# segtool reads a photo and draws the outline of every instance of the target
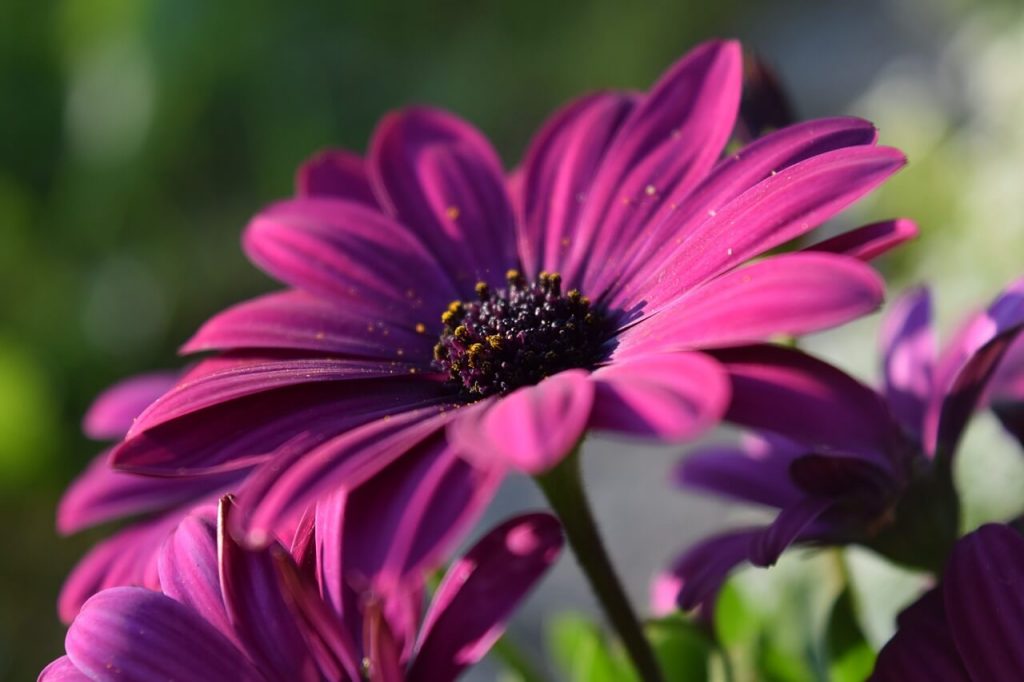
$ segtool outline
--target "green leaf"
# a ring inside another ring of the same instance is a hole
[[[728,581],[721,590],[716,603],[714,620],[716,636],[723,646],[729,647],[744,642],[752,640],[759,629],[760,619],[756,613],[747,605],[742,594],[732,581]]]
[[[846,587],[835,600],[829,618],[826,634],[826,647],[829,664],[830,679],[836,682],[858,682],[866,678],[873,668],[875,655],[871,647],[866,641],[858,621],[853,594],[850,587]]]
[[[598,627],[582,616],[570,614],[557,616],[549,630],[548,639],[550,647],[556,661],[565,674],[562,678],[568,682],[640,682],[631,665],[622,657],[621,653],[611,646]]]
[[[708,680],[708,662],[712,649],[712,645],[707,636],[692,623],[677,614],[663,619],[646,623],[645,631],[667,680],[671,682],[687,682],[691,680]]]

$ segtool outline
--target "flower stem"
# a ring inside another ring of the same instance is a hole
[[[583,488],[579,458],[578,447],[553,469],[535,478],[563,526],[569,543],[606,616],[616,631],[642,680],[646,682],[663,682],[663,677],[652,650],[611,563],[600,536]]]

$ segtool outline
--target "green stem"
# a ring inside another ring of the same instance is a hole
[[[535,478],[563,525],[568,541],[606,616],[618,634],[637,671],[644,682],[663,682],[663,677],[654,655],[612,565],[601,539],[583,487],[579,459],[579,447],[553,469]]]

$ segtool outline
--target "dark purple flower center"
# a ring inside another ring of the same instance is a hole
[[[510,392],[522,386],[535,384],[547,376],[572,368],[593,369],[604,358],[610,329],[605,317],[576,288],[562,294],[560,275],[543,271],[532,283],[516,270],[510,270],[506,276],[508,286],[495,290],[482,282],[476,286],[478,300],[469,302],[454,301],[442,315],[443,330],[434,349],[435,366],[448,375],[466,397],[472,399]]]

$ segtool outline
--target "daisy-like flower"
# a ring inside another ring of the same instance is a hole
[[[299,531],[292,555],[276,542],[256,551],[243,548],[225,530],[232,503],[224,500],[216,525],[212,510],[189,515],[166,540],[157,556],[160,592],[137,587],[116,587],[92,596],[72,623],[66,638],[66,653],[40,674],[40,680],[189,680],[265,682],[330,680],[340,682],[422,680],[448,682],[482,657],[501,633],[511,612],[557,558],[563,541],[556,519],[540,512],[514,517],[492,530],[451,567],[435,593],[425,615],[421,613],[423,586],[406,585],[384,593],[358,591],[351,568],[374,560],[364,554],[352,556],[338,544],[338,534],[309,526]]]
[[[823,119],[778,130],[723,159],[740,100],[741,53],[734,42],[712,42],[694,49],[645,94],[605,93],[581,99],[555,115],[534,141],[508,192],[499,158],[484,138],[465,122],[439,111],[419,107],[387,117],[375,131],[366,160],[341,152],[318,156],[299,173],[299,195],[260,212],[245,231],[244,248],[255,263],[289,287],[216,315],[185,346],[186,352],[215,351],[139,417],[111,458],[116,467],[159,476],[206,476],[253,467],[238,492],[245,531],[255,540],[333,489],[366,481],[409,453],[458,453],[486,468],[509,466],[536,475],[553,468],[592,430],[680,441],[715,423],[725,408],[730,387],[718,362],[694,350],[828,328],[876,308],[883,286],[871,268],[835,250],[864,256],[904,239],[908,228],[902,221],[871,226],[817,250],[748,261],[814,228],[883,181],[905,163],[899,151],[877,146],[874,127],[860,119]],[[389,499],[404,506],[404,491],[395,489]],[[471,476],[465,471],[450,482],[457,488]]]
[[[824,545],[863,544],[904,565],[940,572],[959,529],[959,506],[952,478],[952,462],[961,436],[976,406],[981,403],[996,366],[1024,325],[1024,282],[1021,278],[1006,288],[984,312],[971,317],[940,356],[931,322],[931,304],[927,289],[914,290],[896,302],[883,325],[884,386],[877,392],[830,365],[794,349],[760,345],[715,351],[731,377],[733,396],[726,419],[756,431],[739,446],[717,446],[692,454],[681,462],[675,479],[681,486],[779,510],[771,525],[736,529],[709,538],[688,549],[654,585],[653,600],[657,611],[708,605],[732,568],[746,560],[761,567],[773,564],[791,544]]]
[[[897,632],[879,654],[870,682],[989,682],[1021,679],[1024,675],[1024,538],[1009,525],[987,524],[959,540],[953,549],[940,584],[899,615]]]

